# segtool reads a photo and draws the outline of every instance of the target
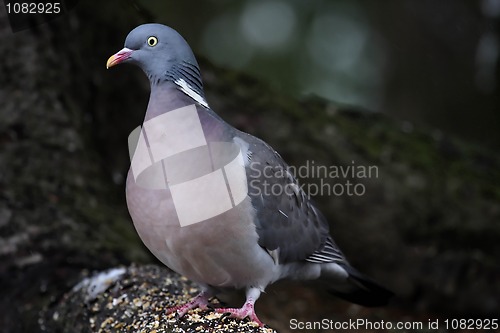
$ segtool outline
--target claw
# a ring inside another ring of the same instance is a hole
[[[254,302],[251,298],[245,302],[245,303],[242,308],[218,308],[214,310],[217,311],[215,312],[224,314],[225,313],[229,313],[231,317],[241,319],[243,319],[247,317],[252,321],[258,324],[260,328],[261,327],[265,325],[259,320],[254,310]]]
[[[258,324],[259,328],[265,326],[259,319],[256,314],[254,308],[255,301],[257,300],[260,295],[260,290],[256,288],[250,288],[247,292],[247,299],[244,305],[240,308],[218,308],[214,309],[215,312],[223,314],[228,313],[234,318],[243,319],[247,317],[252,321]],[[172,307],[167,310],[167,315],[177,312],[180,317],[184,316],[188,311],[195,308],[206,309],[209,305],[209,299],[214,295],[204,290],[190,301],[182,305]]]
[[[168,315],[175,312],[181,317],[185,315],[188,311],[195,308],[199,308],[203,310],[205,310],[207,307],[209,303],[208,301],[210,297],[207,292],[203,291],[190,301],[184,304],[172,307],[168,309],[167,310],[167,315]]]

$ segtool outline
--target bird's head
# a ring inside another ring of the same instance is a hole
[[[182,36],[173,29],[161,24],[152,23],[140,25],[131,31],[126,38],[124,48],[113,55],[109,58],[106,64],[107,68],[123,63],[131,63],[137,65],[146,73],[152,84],[167,80],[175,81],[178,77],[183,76],[179,71],[183,68],[189,68],[199,73],[198,65],[194,56],[189,46]]]

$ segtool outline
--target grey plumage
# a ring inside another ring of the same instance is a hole
[[[144,70],[151,83],[151,95],[144,121],[193,104],[208,145],[223,142],[237,145],[242,153],[248,188],[248,195],[232,209],[199,223],[181,227],[170,190],[152,190],[138,186],[130,171],[127,180],[127,203],[135,226],[144,243],[166,266],[203,285],[204,292],[183,307],[174,309],[181,315],[195,306],[204,306],[208,298],[224,288],[245,288],[247,292],[247,301],[242,309],[221,309],[216,311],[228,312],[237,317],[248,317],[261,324],[254,312],[254,303],[266,286],[281,278],[306,279],[319,279],[325,282],[334,293],[351,301],[370,306],[386,304],[392,293],[364,276],[349,265],[346,259],[331,237],[326,219],[313,202],[302,190],[279,154],[263,141],[233,128],[212,111],[205,100],[200,71],[194,55],[185,40],[171,28],[158,24],[146,24],[136,28],[126,37],[125,48],[108,59],[108,67],[125,62],[134,63]],[[278,194],[266,190],[264,183],[282,189]]]
[[[261,140],[245,133],[238,133],[249,145],[252,157],[247,168],[247,175],[252,185],[249,190],[249,195],[256,211],[257,217],[255,221],[259,238],[259,245],[271,251],[279,250],[279,262],[283,264],[304,260],[311,262],[334,262],[338,259],[343,257],[338,249],[332,246],[326,247],[327,240],[333,244],[329,234],[327,221],[323,215],[300,187],[296,179],[289,171],[288,166],[277,152]],[[277,195],[268,188],[279,188]],[[336,250],[335,255],[330,251]],[[321,260],[320,254],[324,256]]]

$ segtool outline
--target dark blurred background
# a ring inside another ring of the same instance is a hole
[[[495,148],[500,148],[500,129],[499,58],[500,0],[387,1],[317,0],[305,1],[297,0],[247,1],[213,0],[204,2],[135,1],[153,14],[156,20],[176,27],[187,39],[195,50],[220,66],[237,69],[270,82],[276,88],[293,96],[318,95],[336,103],[356,106],[371,112],[382,112],[397,118],[460,136],[469,140]]]

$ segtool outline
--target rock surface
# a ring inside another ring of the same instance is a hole
[[[165,269],[150,265],[151,266],[133,266],[126,268],[118,268],[98,273],[84,279],[62,298],[63,299],[44,316],[48,319],[43,324],[45,330],[49,332],[95,332],[99,333],[118,332],[156,333],[185,332],[227,332],[274,333],[272,329],[264,327],[258,327],[256,323],[245,320],[236,320],[210,310],[201,311],[200,309],[191,310],[180,319],[174,314],[166,315],[166,308],[182,304],[198,293],[199,289],[187,279]],[[221,304],[215,299],[211,303],[216,306]],[[94,290],[102,288],[97,294]]]

